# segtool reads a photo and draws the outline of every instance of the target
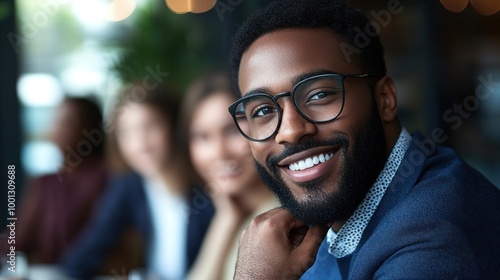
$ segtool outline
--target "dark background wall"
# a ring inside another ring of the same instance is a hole
[[[7,188],[8,179],[7,177],[8,165],[16,165],[16,190],[17,198],[20,198],[23,182],[23,172],[20,162],[20,148],[22,140],[20,131],[20,124],[19,103],[16,93],[16,84],[19,72],[18,63],[18,53],[15,52],[7,36],[11,31],[16,30],[15,11],[14,0],[2,0],[0,4],[9,12],[0,16],[0,109],[1,107],[0,147],[1,163],[0,168],[1,172],[0,211],[0,229],[6,224],[7,210]],[[2,241],[0,236],[0,243]]]

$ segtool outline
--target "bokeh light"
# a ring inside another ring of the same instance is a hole
[[[494,14],[500,11],[500,0],[470,0],[471,4],[478,13],[482,15],[489,16]]]
[[[35,74],[24,74],[19,78],[17,87],[18,91],[18,96],[22,104],[29,107],[50,107],[55,106],[60,103],[64,96],[61,87],[57,78],[52,75],[43,73],[39,73]]]
[[[470,1],[472,6],[476,11],[478,13],[485,16],[489,16],[495,14],[500,11],[500,0],[440,0],[441,4],[448,10],[455,13],[462,12],[467,6]]]
[[[214,7],[217,1],[215,0],[166,0],[165,2],[169,8],[174,12],[180,14],[189,13],[187,12],[196,13],[202,13],[208,11]]]
[[[114,22],[123,20],[130,16],[134,11],[136,7],[136,1],[134,0],[113,0],[110,4],[107,16],[107,20],[110,21]]]
[[[467,6],[469,2],[469,0],[440,0],[441,4],[447,9],[450,11],[458,13],[459,12],[463,11]]]

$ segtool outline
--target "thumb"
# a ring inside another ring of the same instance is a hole
[[[298,263],[302,263],[306,265],[304,271],[314,264],[318,250],[326,235],[329,229],[327,226],[311,226],[308,230],[301,244],[294,250],[293,254]]]

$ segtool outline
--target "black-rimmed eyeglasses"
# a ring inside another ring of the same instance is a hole
[[[251,93],[235,102],[229,107],[229,111],[242,135],[252,141],[265,141],[274,135],[279,129],[281,123],[283,110],[278,103],[278,99],[288,96],[290,96],[294,106],[298,113],[305,119],[314,123],[322,123],[331,121],[337,118],[343,110],[345,97],[344,82],[345,78],[363,78],[377,76],[376,74],[354,74],[346,75],[334,73],[330,74],[323,74],[310,77],[301,81],[294,86],[291,91],[280,93],[274,96],[266,93]]]

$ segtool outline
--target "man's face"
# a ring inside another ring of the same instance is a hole
[[[295,109],[290,98],[278,99],[283,111],[281,126],[275,136],[263,142],[251,142],[251,148],[261,177],[266,185],[277,194],[283,205],[297,218],[309,224],[329,224],[349,217],[361,201],[382,169],[387,155],[384,131],[373,96],[368,79],[353,79],[347,78],[344,83],[345,87],[345,103],[343,111],[337,119],[326,123],[313,123],[304,119]],[[291,90],[299,77],[312,73],[324,71],[345,74],[362,74],[358,64],[345,62],[339,47],[340,41],[333,33],[326,29],[284,29],[267,34],[257,39],[242,56],[239,72],[239,86],[243,95],[254,90],[264,91],[272,95]],[[332,156],[327,160],[306,169],[291,171],[289,165],[310,159]]]

